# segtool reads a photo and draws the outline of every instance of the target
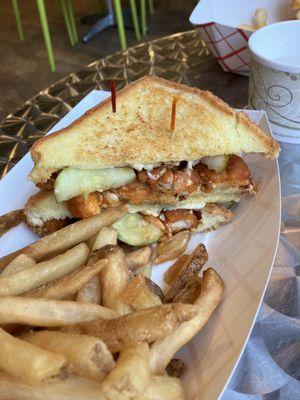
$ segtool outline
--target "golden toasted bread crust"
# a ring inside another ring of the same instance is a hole
[[[38,140],[31,148],[31,153],[35,166],[29,177],[33,182],[43,182],[54,172],[67,166],[82,168],[104,168],[108,167],[199,159],[204,156],[211,156],[219,154],[230,154],[242,152],[260,152],[271,158],[278,157],[280,147],[272,138],[267,135],[243,113],[238,113],[213,94],[155,77],[146,76],[129,85],[117,93],[117,113],[112,113],[109,98],[89,111],[66,128]],[[170,121],[172,100],[178,98],[175,128],[174,132],[170,132]]]

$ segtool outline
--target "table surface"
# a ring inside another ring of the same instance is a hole
[[[123,52],[119,52],[94,62],[78,72],[73,73],[42,91],[22,105],[14,114],[8,116],[0,125],[0,177],[5,175],[28,150],[35,140],[42,136],[65,114],[89,92],[93,89],[107,90],[109,80],[114,79],[118,89],[144,75],[150,74],[211,91],[236,108],[242,108],[247,104],[248,78],[223,72],[215,60],[204,46],[197,31],[193,30],[187,32],[179,33],[134,46]],[[263,303],[247,346],[227,390],[223,396],[222,400],[233,400],[237,399],[250,400],[262,399],[273,400],[277,399],[292,400],[300,399],[300,277],[300,149],[298,145],[283,145],[279,161],[282,183],[282,229],[278,252]]]

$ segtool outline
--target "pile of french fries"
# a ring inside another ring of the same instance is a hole
[[[14,253],[0,259],[0,400],[97,400],[180,400],[185,399],[185,389],[179,377],[187,370],[183,361],[173,358],[176,352],[190,340],[206,323],[221,300],[224,287],[222,280],[212,268],[207,268],[199,278],[199,273],[208,258],[205,246],[201,244],[189,255],[184,254],[191,235],[185,231],[156,246],[148,246],[128,251],[117,245],[117,232],[110,226],[126,213],[126,206],[107,209],[96,216],[79,221],[41,239]],[[164,276],[169,289],[164,293],[151,279],[152,265],[178,258]]]
[[[268,14],[266,9],[262,8],[257,8],[255,11],[253,19],[253,23],[251,25],[249,24],[241,24],[239,25],[239,29],[241,29],[251,31],[255,31],[267,25],[268,23]]]

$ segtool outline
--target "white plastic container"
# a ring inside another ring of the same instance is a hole
[[[290,0],[201,0],[193,11],[190,17],[190,22],[199,29],[200,34],[210,51],[218,61],[224,71],[231,72],[243,75],[248,75],[250,67],[250,55],[247,47],[249,38],[253,32],[238,28],[242,24],[252,25],[255,11],[258,8],[266,8],[268,16],[268,24],[280,21],[295,19],[295,13],[290,7]]]

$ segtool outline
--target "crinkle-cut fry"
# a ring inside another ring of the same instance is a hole
[[[166,283],[170,285],[173,284],[180,272],[182,267],[189,257],[189,255],[188,254],[184,254],[178,258],[173,265],[168,268],[168,269],[164,274],[164,279]]]
[[[32,267],[11,275],[0,276],[0,296],[13,296],[22,294],[30,290],[59,278],[69,273],[82,266],[88,259],[90,252],[89,248],[85,243],[81,243],[71,249],[67,250],[66,252],[46,261],[41,262]]]
[[[190,239],[191,233],[190,231],[182,231],[175,235],[169,239],[159,244],[156,249],[157,257],[155,261],[155,264],[163,263],[164,262],[175,259],[182,255],[185,251],[187,247],[188,243]]]
[[[139,310],[157,305],[161,305],[162,303],[159,297],[149,289],[144,276],[140,275],[136,275],[130,282],[122,294],[122,298],[124,302],[130,304],[135,310]]]
[[[174,377],[164,376],[150,376],[150,382],[147,389],[145,393],[136,400],[185,400],[186,398],[185,389],[183,384],[180,379]]]
[[[181,267],[181,269],[174,282],[166,294],[165,298],[165,302],[169,302],[173,301],[174,297],[184,288],[188,280],[193,276],[197,276],[205,263],[207,262],[208,258],[207,250],[203,244],[199,244],[190,255],[189,257]]]
[[[0,328],[0,368],[22,381],[32,384],[38,384],[52,377],[64,377],[67,372],[67,361],[64,356],[51,351],[48,351],[40,348],[21,339],[14,337]]]
[[[52,282],[45,286],[31,291],[24,294],[27,297],[36,297],[52,299],[61,300],[69,299],[73,295],[77,293],[88,281],[94,277],[98,279],[97,275],[103,268],[107,264],[107,260],[100,260],[91,265],[87,265],[69,274],[62,277],[57,280]]]
[[[97,234],[88,240],[88,244],[92,252],[94,252],[107,245],[116,245],[117,243],[117,230],[110,226],[106,226],[101,229]]]
[[[110,373],[115,366],[115,362],[105,343],[98,338],[86,335],[80,335],[72,333],[53,331],[44,330],[29,333],[22,336],[22,339],[43,349],[55,352],[63,355],[68,361],[71,367],[71,371],[78,375],[101,382],[102,382],[108,373]]]
[[[102,390],[107,400],[131,400],[135,399],[144,393],[149,383],[150,376],[149,359],[149,346],[145,343],[140,343],[122,350],[116,363],[116,366],[105,379],[102,385]]]
[[[101,338],[106,344],[112,353],[117,352],[127,347],[140,342],[146,342],[150,343],[166,336],[180,325],[183,321],[187,321],[194,317],[197,311],[194,305],[180,304],[167,304],[153,307],[133,312],[110,321],[98,320],[73,325],[64,327],[62,331],[68,331],[86,334]]]
[[[127,267],[126,267],[124,250],[117,246],[107,246],[103,248],[103,256],[107,260],[107,264],[100,273],[100,283],[102,299],[102,303],[104,306],[116,311],[121,315],[126,314],[132,311],[132,308],[122,300],[122,294],[127,286],[129,280]]]
[[[193,304],[199,296],[201,291],[202,279],[201,277],[195,276],[188,280],[188,281],[183,289],[174,297],[173,301],[175,302],[182,303]]]
[[[0,400],[105,400],[105,399],[101,392],[101,387],[100,383],[76,376],[70,376],[67,380],[52,379],[40,385],[34,386],[23,383],[18,379],[16,379],[5,373],[0,372]]]
[[[86,304],[77,302],[61,300],[53,300],[38,298],[20,297],[8,297],[0,297],[0,325],[7,324],[21,324],[42,327],[56,327],[73,324],[85,321],[89,321],[101,318],[102,319],[112,319],[118,317],[118,314],[114,311],[99,305],[91,304]]]
[[[6,232],[20,224],[24,219],[24,214],[23,210],[15,210],[3,215],[0,216],[0,237],[6,233]]]
[[[125,258],[126,260],[126,264],[127,268],[133,272],[142,267],[149,264],[151,260],[152,252],[152,248],[149,246],[145,246],[130,252],[126,254]]]
[[[209,319],[221,300],[224,288],[224,284],[222,280],[215,270],[209,268],[203,272],[203,279],[201,293],[199,297],[194,304],[197,306],[197,315],[189,321],[183,323],[164,338],[157,341],[152,345],[150,352],[150,366],[152,374],[162,374],[175,353],[200,331]]]
[[[0,276],[9,276],[27,269],[36,265],[36,261],[31,257],[28,255],[24,254],[20,254],[20,255],[10,262],[2,272]]]
[[[101,211],[101,213],[91,217],[83,219],[67,226],[51,234],[46,236],[35,242],[19,250],[0,259],[0,268],[4,267],[18,255],[22,253],[27,254],[34,258],[37,262],[61,253],[78,244],[86,241],[96,234],[99,230],[105,226],[109,226],[121,218],[127,212],[127,205],[121,205],[123,206],[114,207]]]

